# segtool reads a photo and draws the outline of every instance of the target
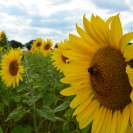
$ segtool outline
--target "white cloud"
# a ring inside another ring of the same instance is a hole
[[[133,20],[132,13],[133,2],[129,0],[123,1],[125,0],[119,0],[111,1],[105,0],[101,1],[95,0],[88,1],[88,0],[49,0],[51,1],[45,0],[0,0],[0,30],[5,30],[9,39],[10,40],[15,39],[20,42],[25,43],[40,36],[45,38],[47,37],[52,38],[54,42],[67,38],[68,38],[69,33],[74,33],[76,32],[75,28],[75,24],[78,23],[81,27],[82,25],[82,18],[85,13],[88,19],[89,19],[92,13],[100,16],[104,19],[108,19],[107,18],[120,12],[120,15],[123,26],[125,31],[130,29],[128,28],[132,27],[132,24]]]
[[[91,0],[98,8],[102,9],[106,9],[112,12],[117,11],[124,11],[129,10],[129,7],[126,1],[124,0],[114,0],[116,1],[112,0],[108,1],[109,0],[101,0],[103,1],[95,0]]]
[[[132,11],[133,9],[133,1],[129,0],[126,0],[126,2],[130,8]]]

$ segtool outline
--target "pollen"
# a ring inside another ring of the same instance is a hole
[[[92,89],[93,92],[96,98],[103,106],[113,110],[123,110],[124,107],[131,102],[130,95],[132,89],[129,82],[128,77],[126,73],[126,65],[125,60],[123,57],[122,52],[117,49],[109,47],[103,47],[105,48],[100,48],[93,56],[91,62],[91,66],[88,70],[88,71],[90,74],[90,78]]]

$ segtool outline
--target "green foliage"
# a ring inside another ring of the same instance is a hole
[[[29,126],[23,127],[19,125],[14,128],[13,129],[11,133],[31,133],[31,127]]]
[[[16,121],[20,120],[26,113],[26,112],[22,106],[19,106],[19,107],[12,111],[7,117],[5,121],[6,122],[12,119],[14,119]]]
[[[68,107],[73,97],[64,97],[60,95],[60,91],[68,86],[68,85],[61,83],[60,80],[64,75],[55,69],[52,65],[51,59],[50,55],[44,57],[38,53],[32,54],[29,52],[27,52],[22,59],[22,63],[25,71],[23,75],[23,81],[15,89],[11,87],[7,88],[1,80],[0,81],[0,117],[0,133],[60,133],[58,132],[67,133],[82,133],[82,130],[80,130],[77,122],[75,118],[76,117],[72,118],[73,110]],[[88,129],[83,129],[83,133],[87,133]],[[5,52],[6,51],[2,51],[1,55]]]
[[[0,125],[0,133],[3,133],[3,131]]]

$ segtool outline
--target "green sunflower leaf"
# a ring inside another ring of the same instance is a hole
[[[35,109],[37,115],[41,117],[45,118],[52,121],[55,121],[55,115],[52,109],[47,106],[43,106],[43,108],[41,109]]]
[[[6,122],[12,119],[14,119],[16,121],[20,120],[26,113],[26,112],[22,106],[19,106],[19,107],[12,111],[8,116],[5,121]]]
[[[58,106],[53,110],[54,112],[55,113],[61,111],[65,109],[69,106],[70,102],[71,101],[67,101],[63,103]]]
[[[18,125],[19,126],[14,127],[11,133],[23,133],[24,129],[22,126]]]
[[[2,127],[0,125],[0,133],[3,133]]]

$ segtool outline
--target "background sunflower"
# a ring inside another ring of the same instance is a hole
[[[41,46],[43,43],[43,39],[41,38],[37,38],[33,43],[31,49],[32,54],[33,53],[39,51]]]
[[[19,49],[20,50],[16,49],[11,49],[9,52],[9,53],[3,55],[2,58],[1,69],[0,74],[2,79],[8,88],[9,87],[12,85],[15,89],[16,85],[20,85],[19,84],[20,79],[21,81],[23,80],[21,75],[24,71],[23,66],[21,66],[22,51]]]
[[[51,39],[46,39],[46,41],[44,41],[40,48],[40,52],[45,56],[49,55],[48,54],[51,50],[53,43]]]
[[[59,72],[62,72],[65,66],[66,68],[67,66],[67,64],[71,62],[68,61],[68,58],[63,55],[64,50],[65,51],[67,52],[71,49],[70,48],[69,44],[67,40],[64,40],[62,43],[62,41],[56,45],[58,46],[54,48],[52,54],[52,56],[51,57],[53,61],[53,65],[59,70],[61,71]]]

